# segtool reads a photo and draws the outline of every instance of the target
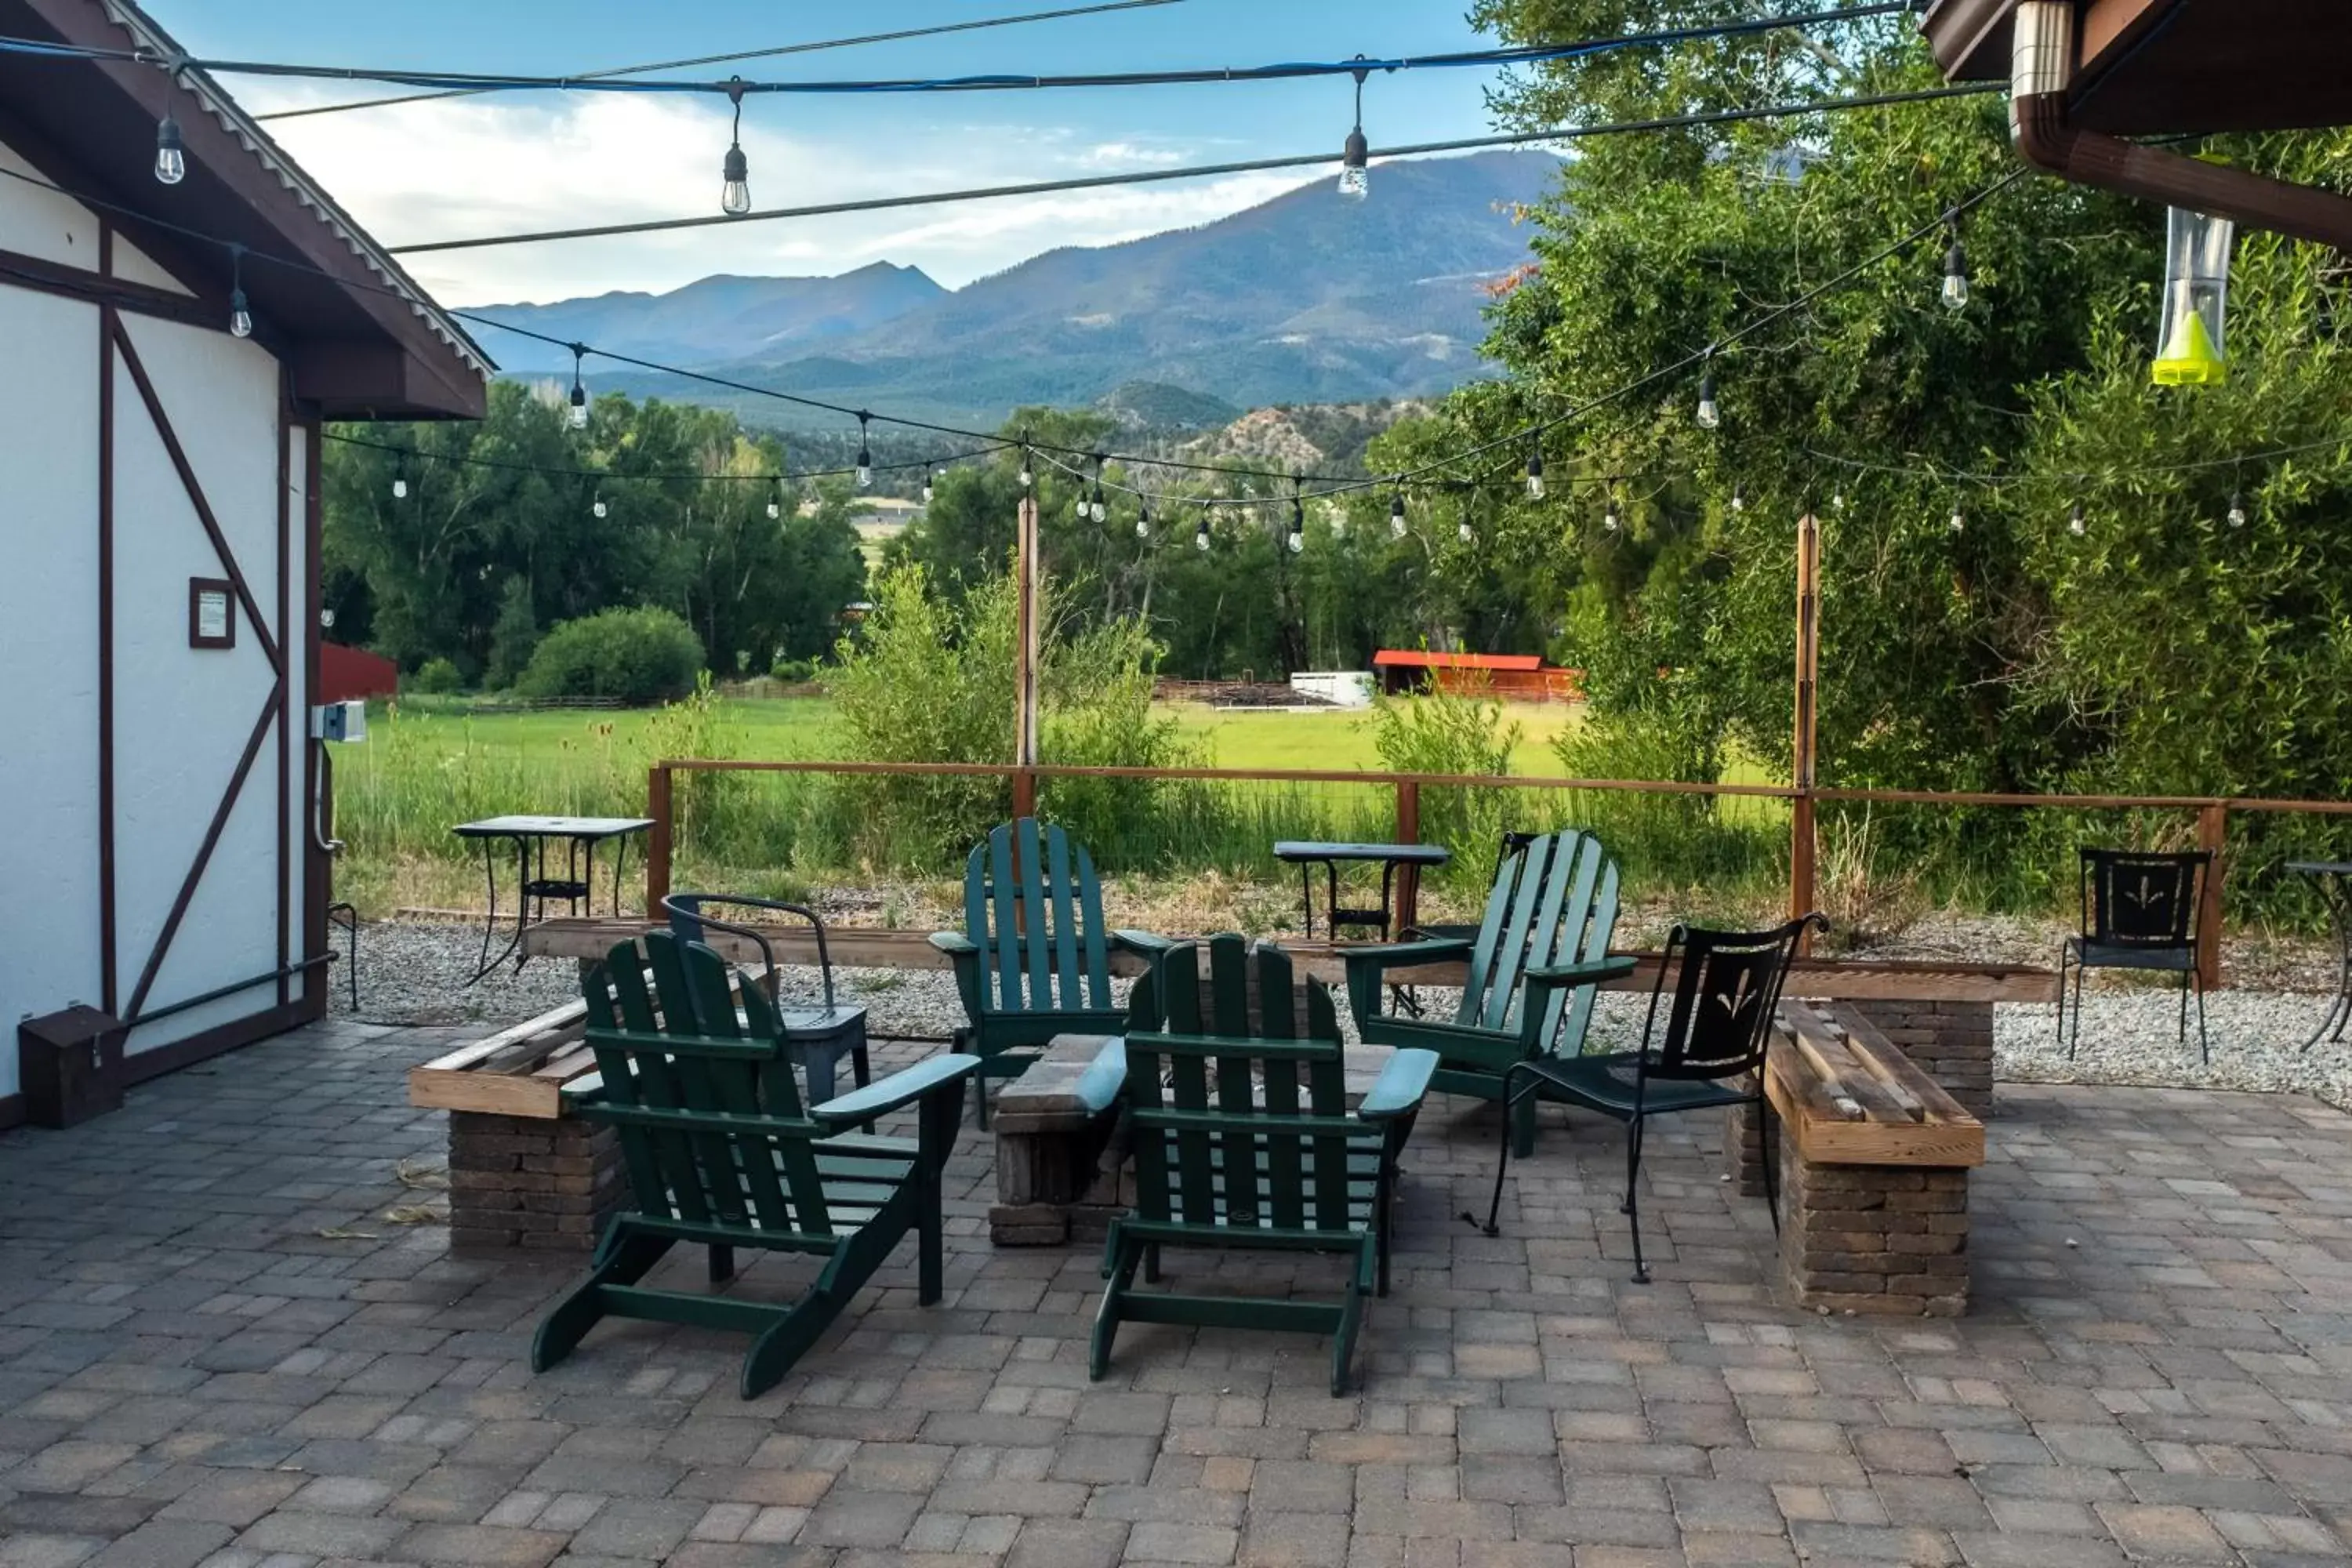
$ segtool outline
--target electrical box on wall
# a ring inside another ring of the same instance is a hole
[[[315,739],[332,742],[355,742],[366,740],[366,706],[364,700],[353,700],[320,705],[312,709],[311,736]]]

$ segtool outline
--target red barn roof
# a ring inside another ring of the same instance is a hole
[[[1413,650],[1381,649],[1375,653],[1373,662],[1375,668],[1461,668],[1533,673],[1545,668],[1539,656],[1503,656]]]

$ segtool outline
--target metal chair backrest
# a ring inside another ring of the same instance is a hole
[[[755,984],[730,986],[729,967],[713,949],[655,930],[636,942],[619,943],[583,983],[589,1017],[586,1037],[602,1077],[603,1102],[582,1107],[583,1116],[613,1123],[639,1213],[693,1225],[824,1237],[834,1229],[812,1146],[827,1131],[806,1118],[790,1064],[780,1052],[777,1019]]]
[[[2095,945],[2147,950],[2178,949],[2196,946],[2195,924],[2203,879],[2208,873],[2212,855],[2205,851],[2163,853],[2084,848],[2081,849],[2078,885],[2084,937]]]
[[[770,998],[779,997],[778,967],[769,937],[755,926],[721,920],[708,913],[710,905],[760,909],[792,915],[807,921],[813,929],[817,952],[824,1010],[834,1011],[835,997],[824,924],[814,910],[796,903],[743,896],[687,892],[667,894],[661,901],[671,934],[683,943],[701,943],[707,929],[721,931],[750,940],[762,955],[765,988]]]
[[[966,936],[982,951],[982,984],[988,1010],[1003,1013],[1045,1013],[1112,1008],[1112,1000],[1098,881],[1090,857],[1082,846],[1073,847],[1062,828],[1027,817],[997,826],[969,857],[965,884]]]
[[[1801,936],[1810,925],[1828,926],[1819,914],[1810,914],[1769,931],[1737,932],[1676,926],[1668,938],[1644,1027],[1641,1076],[1669,1080],[1721,1080],[1762,1069],[1777,1006]],[[1653,1040],[1657,1005],[1671,974],[1674,989],[1664,1038]]]
[[[1246,938],[1230,933],[1171,948],[1137,984],[1131,1016],[1155,1027],[1131,1027],[1125,1038],[1127,1099],[1136,1160],[1136,1211],[1142,1219],[1208,1228],[1343,1232],[1361,1228],[1360,1194],[1350,1190],[1350,1163],[1367,1129],[1346,1106],[1343,1040],[1333,1003],[1322,985],[1297,986],[1289,955],[1269,942],[1250,952]],[[1208,961],[1209,1012],[1202,1016],[1201,961]]]
[[[1490,1030],[1515,1031],[1519,1024],[1523,988],[1520,980],[1526,969],[1605,959],[1618,909],[1619,868],[1593,834],[1574,830],[1528,837],[1500,862],[1475,939],[1455,1024]],[[1592,987],[1550,993],[1537,1037],[1549,1048],[1566,1017],[1569,1040],[1580,1039],[1592,1005]]]

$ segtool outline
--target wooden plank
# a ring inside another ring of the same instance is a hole
[[[584,1000],[574,999],[535,1017],[464,1047],[411,1070],[412,1080],[416,1073],[462,1072],[470,1069],[488,1058],[533,1036],[570,1026],[574,1037],[584,1032],[586,1013]]]
[[[1854,1108],[1853,1117],[1893,1122],[1907,1122],[1920,1120],[1885,1087],[1864,1061],[1862,1055],[1812,1008],[1800,1006],[1788,1009],[1784,1017],[1794,1028],[1797,1047],[1819,1071],[1834,1079],[1834,1093]]]
[[[530,1075],[535,1079],[553,1081],[560,1085],[587,1071],[594,1070],[593,1050],[583,1045],[551,1058]]]
[[[2026,966],[1800,959],[1794,964],[1784,994],[1792,999],[1959,1001],[2046,1004],[2056,999],[2055,972]],[[836,966],[945,971],[950,963],[919,931],[829,927],[828,950]],[[553,919],[527,928],[522,950],[534,957],[601,959],[614,944],[652,928],[639,919]],[[1347,945],[1318,941],[1283,943],[1300,973],[1328,984],[1344,982]],[[1460,985],[1466,967],[1459,961],[1395,969],[1386,978],[1397,984]],[[814,943],[804,929],[780,928],[770,938],[779,965],[814,965]],[[1658,981],[1658,955],[1636,953],[1636,971],[1606,989],[1645,992]],[[721,954],[739,963],[757,962],[757,949],[745,939],[713,931],[709,937]],[[1114,951],[1109,956],[1111,973],[1129,979],[1144,972],[1144,962],[1131,953]]]
[[[1953,1168],[1979,1166],[1984,1161],[1984,1127],[1851,1006],[1817,1011],[1800,1004],[1786,1007],[1768,1054],[1766,1092],[1801,1157],[1816,1164]],[[1832,1083],[1845,1101],[1839,1105],[1829,1096]],[[1847,1115],[1849,1105],[1864,1114]]]
[[[1907,1053],[1886,1038],[1876,1026],[1850,1005],[1834,1005],[1824,1010],[1826,1017],[1845,1029],[1859,1056],[1865,1055],[1920,1103],[1927,1121],[1944,1122],[1969,1121],[1978,1120],[1936,1079],[1912,1061]]]
[[[1801,1157],[1816,1164],[1949,1168],[1980,1167],[1985,1158],[1984,1128],[1972,1118],[1962,1123],[1858,1121],[1849,1121],[1817,1114],[1784,1064],[1792,1053],[1778,1052],[1767,1078],[1767,1093],[1786,1131],[1793,1134],[1796,1147]]]

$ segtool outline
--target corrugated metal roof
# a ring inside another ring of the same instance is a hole
[[[1383,649],[1376,652],[1373,660],[1374,668],[1475,668],[1496,671],[1534,672],[1545,668],[1539,656],[1503,656],[1415,650]]]

